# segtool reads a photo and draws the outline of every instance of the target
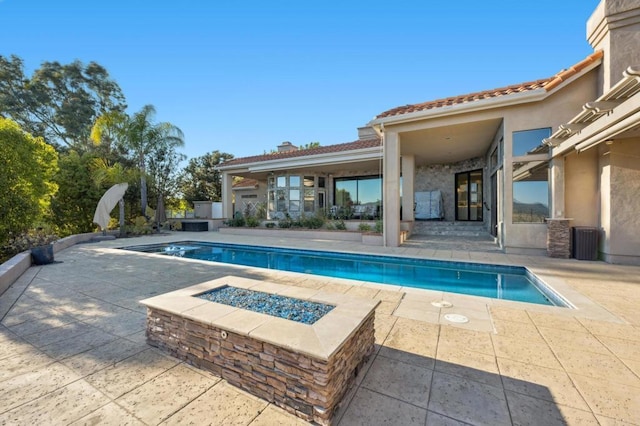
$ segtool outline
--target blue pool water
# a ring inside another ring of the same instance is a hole
[[[123,247],[123,249],[225,263],[349,279],[425,289],[435,290],[501,299],[564,307],[568,306],[563,299],[523,267],[494,265],[383,256],[351,254],[218,243],[185,241],[171,243]]]

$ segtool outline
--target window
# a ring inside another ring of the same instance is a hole
[[[380,204],[382,197],[382,179],[377,177],[367,177],[349,178],[335,179],[335,205],[349,207],[353,205],[364,204]]]
[[[311,188],[313,188],[315,184],[315,181],[314,176],[304,176],[304,187]]]
[[[289,192],[289,211],[294,212],[299,212],[300,210],[300,190],[298,189],[290,189]]]
[[[529,154],[533,154],[548,153],[548,146],[542,143],[543,139],[549,137],[551,134],[551,128],[541,128],[543,129],[538,129],[513,132],[513,136],[512,147],[513,147],[512,154],[513,157],[523,156]]]
[[[256,194],[246,194],[241,196],[242,199],[249,199],[256,198],[259,196]]]
[[[286,181],[286,176],[278,176],[276,181],[278,189],[279,188],[283,188],[287,186]]]
[[[318,187],[321,188],[325,188],[325,177],[318,177]]]
[[[292,187],[299,187],[300,185],[300,176],[290,176],[289,179],[289,186]]]
[[[513,157],[519,157],[512,164],[513,180],[512,223],[543,223],[549,215],[549,164],[547,160],[532,159],[528,161],[527,156],[532,156],[536,154],[548,154],[548,146],[543,144],[543,139],[551,136],[551,127],[531,130],[513,132]]]
[[[307,213],[312,212],[314,211],[315,193],[314,189],[304,189],[304,212]]]
[[[549,195],[548,172],[548,162],[544,161],[537,162],[513,163],[513,223],[543,223],[549,215]]]

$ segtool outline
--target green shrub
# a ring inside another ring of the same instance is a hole
[[[381,220],[377,220],[375,224],[375,226],[374,231],[378,233],[382,233],[383,231],[383,221]]]
[[[245,220],[246,224],[246,226],[254,228],[254,227],[258,227],[260,224],[260,220],[256,217],[252,216],[248,216]]]
[[[314,216],[305,217],[301,217],[301,223],[302,227],[312,229],[318,229],[322,227],[324,225],[325,221],[324,217],[320,215],[312,215]]]
[[[267,222],[265,225],[266,228],[273,228],[277,225],[273,222]]]
[[[335,228],[338,230],[345,230],[347,229],[344,220],[340,219],[340,220],[334,222]]]
[[[370,225],[366,223],[360,223],[358,227],[358,230],[362,232],[368,232],[372,229]]]
[[[236,213],[233,218],[228,220],[223,223],[226,225],[232,227],[244,227],[246,222],[244,217],[241,212],[236,212]]]

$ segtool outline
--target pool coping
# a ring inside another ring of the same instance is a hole
[[[378,305],[380,301],[305,288],[265,282],[231,275],[142,300],[139,303],[151,308],[180,316],[224,330],[248,336],[261,341],[293,350],[317,359],[328,360],[357,329]],[[222,304],[195,297],[203,293],[224,286],[231,286],[280,295],[315,302],[335,305],[333,309],[313,324],[306,324]]]

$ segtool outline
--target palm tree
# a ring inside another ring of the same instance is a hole
[[[136,164],[140,175],[141,207],[142,216],[146,216],[147,204],[147,176],[148,156],[160,147],[170,147],[175,148],[184,146],[184,134],[179,128],[168,122],[153,123],[156,111],[154,105],[144,105],[142,109],[131,116],[123,115],[114,115],[98,119],[92,133],[97,139],[104,139],[106,135],[109,140],[126,149],[132,159]]]

